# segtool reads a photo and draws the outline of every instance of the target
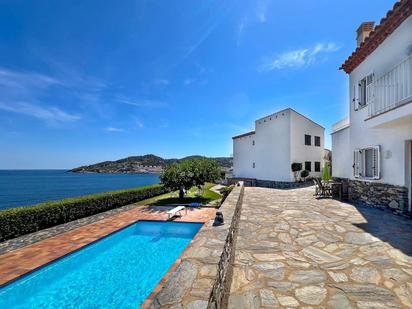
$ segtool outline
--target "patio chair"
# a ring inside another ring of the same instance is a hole
[[[332,190],[331,186],[326,183],[322,183],[321,179],[319,178],[315,178],[316,182],[317,182],[319,187],[320,193],[318,191],[318,196],[327,197],[332,197]]]
[[[316,178],[314,178],[312,179],[315,185],[315,192],[314,196],[318,196],[320,191],[320,190],[317,180],[316,182]]]

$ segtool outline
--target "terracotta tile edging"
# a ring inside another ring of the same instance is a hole
[[[165,274],[158,283],[153,289],[152,291],[146,299],[140,306],[139,309],[148,309],[150,306],[154,298],[160,291],[163,286],[174,270],[181,264],[183,255],[194,245],[202,230],[205,229],[209,220],[202,222],[189,222],[192,223],[203,223],[202,227],[201,227],[184,250],[181,253],[174,263],[173,263]],[[179,221],[182,222],[188,222],[186,221]]]

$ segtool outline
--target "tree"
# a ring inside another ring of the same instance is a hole
[[[291,169],[294,175],[295,181],[296,183],[298,179],[299,170],[300,172],[302,169],[302,163],[296,163],[296,162],[291,164]]]
[[[181,200],[184,196],[184,192],[195,186],[199,188],[202,188],[205,182],[213,182],[220,178],[220,169],[218,164],[214,159],[200,158],[195,158],[193,159],[188,159],[168,166],[163,172],[160,177],[161,182],[167,187],[172,190],[179,190],[179,197]]]
[[[309,176],[309,171],[308,170],[304,170],[302,171],[301,171],[300,175],[303,179],[305,182],[306,178],[307,177]]]
[[[179,199],[183,199],[185,190],[189,190],[193,185],[193,176],[188,165],[184,161],[180,163],[174,163],[168,166],[162,173],[160,177],[161,182],[168,188],[172,190],[179,190]]]

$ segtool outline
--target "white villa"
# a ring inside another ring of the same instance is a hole
[[[412,149],[412,0],[402,0],[397,2],[381,21],[380,25],[375,27],[373,22],[363,22],[357,30],[357,48],[341,67],[349,76],[349,94],[350,102],[348,102],[349,117],[335,124],[332,129],[332,176],[348,180],[349,198],[354,201],[379,207],[389,207],[399,212],[411,214]]]
[[[255,130],[238,136],[233,137],[233,178],[247,178],[259,181],[261,185],[270,186],[275,186],[279,182],[291,182],[295,180],[291,169],[291,164],[295,162],[302,163],[302,169],[310,170],[310,176],[320,177],[323,168],[324,148],[324,128],[301,114],[290,108],[288,108],[262,118],[255,121]]]

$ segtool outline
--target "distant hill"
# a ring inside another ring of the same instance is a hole
[[[69,172],[84,173],[157,173],[162,171],[167,165],[187,159],[194,158],[200,158],[203,156],[196,155],[185,157],[181,159],[167,159],[151,154],[140,156],[133,156],[114,161],[106,161],[90,165],[78,167],[71,170]],[[229,169],[233,166],[233,161],[231,157],[218,157],[212,159],[216,160],[223,169]]]

